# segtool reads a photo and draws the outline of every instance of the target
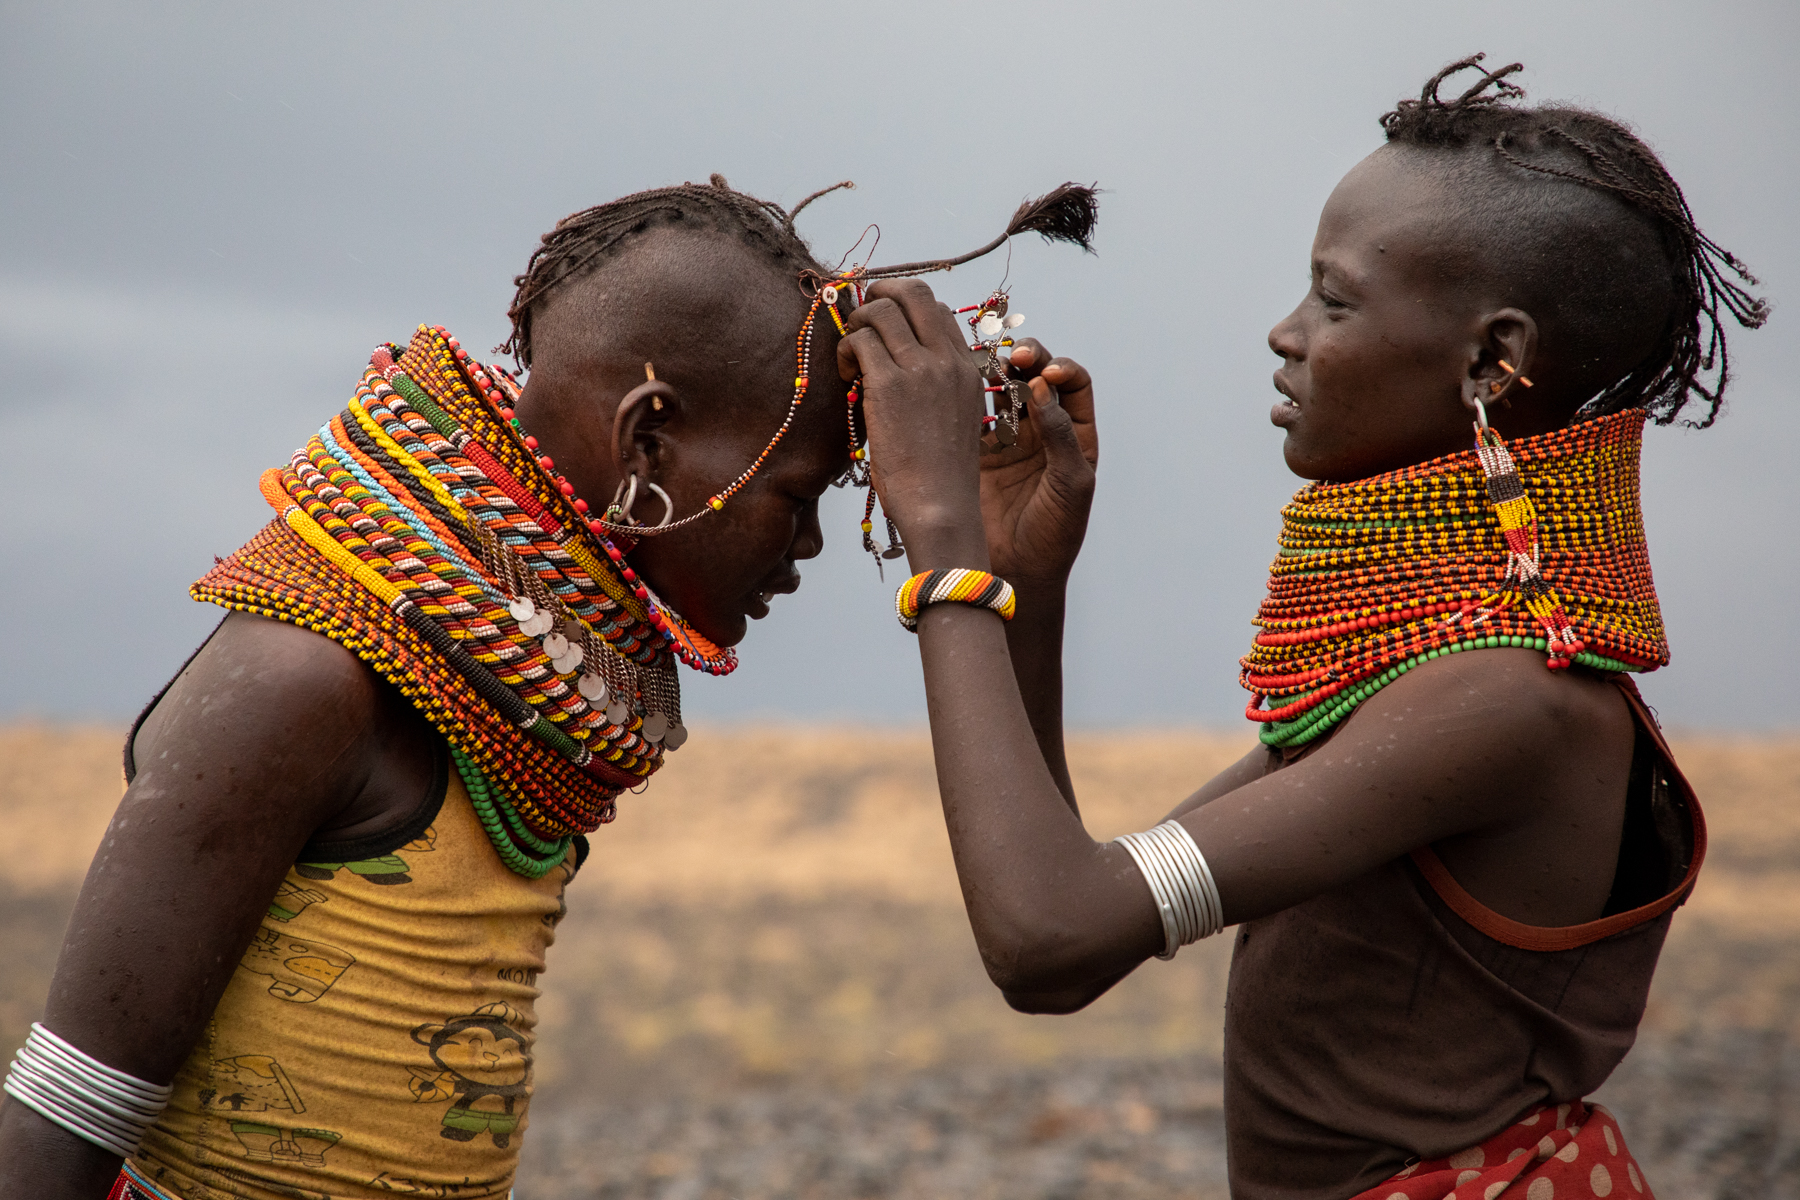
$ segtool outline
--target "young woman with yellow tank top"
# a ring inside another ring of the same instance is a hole
[[[194,596],[232,611],[135,725],[126,750],[127,792],[93,862],[64,943],[45,1013],[8,1071],[0,1120],[0,1200],[284,1200],[416,1193],[476,1200],[510,1190],[528,1117],[537,985],[569,885],[620,792],[643,783],[684,740],[676,664],[723,675],[748,624],[800,583],[796,563],[821,552],[817,499],[832,482],[869,482],[853,389],[831,369],[845,312],[872,271],[823,268],[796,233],[791,212],[733,191],[716,175],[711,183],[650,191],[573,215],[547,236],[518,283],[511,348],[532,373],[526,386],[475,360],[441,327],[375,350],[347,407],[259,486],[276,519],[193,586]],[[1084,243],[1093,220],[1092,191],[1066,187],[1019,211],[1000,240],[1025,229]]]

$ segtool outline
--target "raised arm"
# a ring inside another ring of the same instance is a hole
[[[1180,820],[1211,867],[1229,924],[1270,914],[1342,884],[1419,846],[1479,833],[1503,847],[1516,831],[1541,829],[1559,800],[1542,782],[1580,772],[1614,773],[1622,797],[1630,730],[1608,727],[1619,753],[1599,766],[1582,757],[1590,727],[1617,723],[1617,697],[1601,682],[1545,672],[1540,655],[1499,650],[1432,662],[1364,704],[1327,746],[1291,767],[1272,772],[1253,754],[1184,806]],[[918,627],[941,798],[972,927],[991,977],[1012,998],[1094,993],[1163,947],[1164,935],[1144,878],[1122,846],[1094,842],[1064,798],[1027,711],[1002,620],[989,610],[941,603],[925,609]],[[958,567],[988,569],[990,558],[978,517],[981,495],[976,447],[981,392],[952,316],[916,280],[874,287],[845,349],[862,369],[877,487],[906,539],[913,571]],[[1612,860],[1557,863],[1554,873],[1525,851],[1533,839],[1515,838],[1517,854],[1466,857],[1473,870],[1462,882],[1479,898],[1500,900],[1518,920],[1557,925],[1571,911],[1604,903]],[[1539,895],[1481,874],[1509,862],[1548,877],[1583,879],[1583,887]]]
[[[1071,360],[1055,357],[1036,339],[1022,339],[1007,355],[1015,374],[1031,381],[1032,403],[1028,419],[1021,421],[1016,444],[980,458],[981,511],[991,570],[1015,586],[1019,602],[1016,618],[1006,625],[1008,649],[1021,697],[1045,764],[1072,809],[1077,804],[1064,751],[1062,649],[1068,578],[1082,543],[1092,497],[1098,454],[1092,381],[1086,369]]]
[[[316,634],[257,618],[233,615],[157,706],[136,739],[136,773],[91,865],[64,940],[42,1022],[91,1057],[152,1084],[168,1084],[194,1045],[283,878],[303,845],[321,831],[351,838],[392,825],[390,798],[424,786],[410,777],[431,772],[429,744],[384,697],[377,679],[351,655]],[[94,1200],[107,1194],[121,1161],[8,1097],[0,1112],[0,1200]]]

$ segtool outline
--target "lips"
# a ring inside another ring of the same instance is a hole
[[[1274,387],[1284,397],[1271,407],[1270,422],[1278,427],[1285,428],[1292,424],[1300,415],[1300,406],[1284,382],[1278,370],[1274,377]]]
[[[750,599],[746,607],[746,615],[753,620],[760,620],[768,615],[773,598],[779,594],[789,594],[797,590],[801,580],[799,573],[790,568],[773,583],[766,583],[764,587]]]

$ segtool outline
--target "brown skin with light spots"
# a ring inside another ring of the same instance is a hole
[[[876,284],[839,353],[841,372],[863,372],[871,450],[885,507],[901,528],[915,572],[955,566],[997,570],[1019,589],[1016,620],[955,603],[928,607],[918,629],[943,807],[971,924],[990,976],[1019,1010],[1062,1013],[1083,1007],[1163,946],[1163,930],[1143,878],[1123,848],[1093,840],[1081,824],[1061,751],[1059,658],[1065,582],[1085,529],[1098,454],[1092,385],[1082,367],[1027,341],[1012,359],[1034,382],[1030,425],[1012,452],[979,458],[975,443],[982,396],[956,320],[921,281]],[[1505,916],[1544,927],[1577,924],[1602,915],[1617,861],[1635,727],[1616,688],[1585,671],[1548,671],[1542,654],[1513,648],[1427,662],[1366,701],[1324,745],[1290,765],[1259,747],[1172,809],[1206,857],[1232,924],[1298,905],[1429,843],[1474,897]],[[1580,349],[1541,343],[1538,323],[1500,288],[1443,270],[1443,200],[1403,151],[1381,150],[1353,170],[1334,191],[1320,218],[1308,295],[1270,334],[1288,466],[1308,479],[1351,480],[1469,448],[1474,397],[1482,395],[1504,437],[1557,429],[1584,398],[1559,383],[1556,365]],[[1510,383],[1502,359],[1536,380],[1531,390]],[[1121,604],[1130,580],[1114,581]]]
[[[134,743],[138,769],[89,872],[62,947],[43,1021],[60,1035],[105,1063],[152,1082],[169,1082],[200,1035],[286,871],[307,841],[361,838],[399,827],[415,811],[433,776],[433,734],[407,703],[348,651],[311,631],[233,613],[145,721]],[[793,273],[708,230],[655,229],[548,302],[537,327],[534,368],[517,412],[580,494],[600,509],[631,471],[667,490],[680,517],[700,508],[753,461],[779,425],[792,395],[794,337],[808,307]],[[725,508],[666,538],[644,540],[629,560],[663,597],[715,643],[733,646],[768,609],[767,595],[792,592],[800,582],[796,563],[822,551],[817,499],[848,464],[843,382],[829,369],[837,333],[828,326],[815,335],[813,386],[782,446]],[[95,1200],[110,1188],[121,1162],[8,1098],[0,1111],[0,1200]],[[638,519],[655,523],[662,507],[640,487]],[[659,382],[645,383],[644,362],[654,362]]]

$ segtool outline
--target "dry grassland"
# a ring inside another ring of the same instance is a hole
[[[594,843],[543,982],[538,1101],[519,1196],[723,1200],[727,1197],[1162,1197],[1224,1195],[1217,1059],[1228,948],[1224,938],[1143,969],[1083,1014],[1029,1018],[1008,1011],[982,974],[963,915],[937,804],[927,741],[917,734],[837,728],[809,730],[797,752],[791,734],[747,729],[703,731]],[[1708,810],[1713,852],[1694,898],[1677,917],[1638,1046],[1604,1091],[1664,1198],[1800,1195],[1800,739],[1681,741],[1676,747]],[[0,1049],[16,1044],[37,1012],[69,904],[119,791],[115,729],[0,728],[0,820],[14,841],[0,868]],[[1089,827],[1101,837],[1141,827],[1249,746],[1248,737],[1173,733],[1077,739],[1070,754]]]

